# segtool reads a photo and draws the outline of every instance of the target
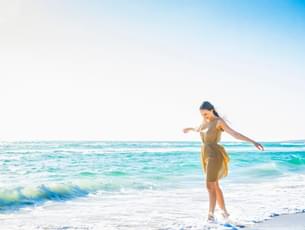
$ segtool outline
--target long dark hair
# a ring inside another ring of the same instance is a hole
[[[215,109],[214,105],[212,105],[209,101],[205,101],[201,104],[200,109],[201,110],[205,109],[210,111],[213,110],[213,114],[218,117],[220,117],[218,113]]]

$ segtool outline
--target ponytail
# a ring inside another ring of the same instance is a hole
[[[216,117],[220,117],[218,113],[215,109],[213,109],[213,113]]]

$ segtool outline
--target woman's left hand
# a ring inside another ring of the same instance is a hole
[[[264,147],[259,143],[255,142],[253,143],[256,147],[257,148],[262,151],[264,150]]]

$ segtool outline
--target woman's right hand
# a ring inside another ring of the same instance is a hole
[[[188,133],[188,132],[193,130],[193,128],[184,128],[183,131],[184,133]]]

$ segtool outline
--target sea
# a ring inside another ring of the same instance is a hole
[[[0,230],[21,229],[76,230],[148,229],[168,230],[199,229],[241,229],[277,216],[294,213],[305,212],[305,145],[304,141],[270,142],[261,142],[266,150],[260,151],[251,144],[244,142],[221,142],[230,157],[229,175],[219,181],[230,216],[227,220],[222,219],[217,205],[215,212],[216,222],[210,223],[206,222],[209,204],[204,175],[200,160],[200,148],[201,142],[197,141],[35,141],[31,142],[0,142]]]

